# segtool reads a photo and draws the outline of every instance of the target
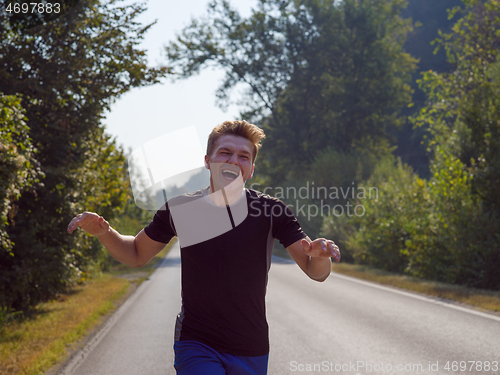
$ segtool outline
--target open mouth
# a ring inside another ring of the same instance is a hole
[[[236,179],[238,177],[239,173],[233,170],[227,169],[223,169],[222,168],[221,173],[226,179],[232,180],[231,181]]]

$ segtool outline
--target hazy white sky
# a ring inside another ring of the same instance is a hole
[[[117,142],[125,147],[135,149],[154,139],[176,130],[194,126],[199,136],[201,145],[205,148],[208,135],[212,128],[223,121],[237,119],[240,110],[235,106],[230,107],[226,113],[215,106],[215,92],[223,76],[222,71],[207,70],[197,76],[173,84],[167,80],[162,83],[150,87],[134,89],[121,97],[112,107],[104,122],[108,133],[117,138]],[[205,14],[209,0],[149,0],[147,11],[140,16],[139,21],[145,24],[157,19],[157,23],[147,32],[142,48],[147,49],[150,66],[157,66],[162,60],[162,46],[174,39],[176,34],[190,23],[191,18]],[[231,4],[239,10],[242,16],[249,16],[251,8],[257,4],[257,0],[232,0]]]

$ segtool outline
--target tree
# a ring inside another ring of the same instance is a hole
[[[0,245],[1,259],[13,255],[12,250],[13,244],[7,233],[7,227],[13,224],[13,220],[18,208],[15,203],[23,190],[35,187],[42,175],[35,157],[35,149],[28,134],[29,130],[25,122],[24,112],[20,104],[20,99],[14,96],[7,96],[0,94],[0,147]]]
[[[483,203],[484,211],[500,215],[500,198],[498,194],[498,186],[500,182],[500,52],[500,3],[496,1],[464,0],[466,14],[454,25],[451,34],[442,34],[439,42],[445,48],[449,61],[456,65],[456,71],[448,73],[427,72],[419,83],[428,95],[428,103],[415,120],[418,125],[428,125],[434,139],[431,145],[433,149],[439,148],[459,159],[472,177],[472,191]],[[457,6],[453,12],[461,11]]]
[[[373,188],[375,193],[360,195],[353,200],[352,204],[362,206],[362,214],[349,217],[345,215],[332,215],[323,221],[322,234],[338,239],[339,244],[347,255],[355,262],[394,272],[407,272],[409,261],[409,254],[406,248],[407,244],[413,237],[415,230],[422,227],[429,212],[429,195],[426,181],[417,177],[409,167],[390,155],[378,163],[373,174],[360,184],[359,190],[370,192]],[[414,231],[410,230],[410,226],[414,226]]]
[[[464,240],[451,243],[452,253],[455,259],[455,269],[456,277],[460,282],[493,289],[500,287],[500,278],[497,271],[500,259],[500,198],[497,192],[500,181],[500,3],[496,0],[464,0],[465,9],[455,8],[454,13],[463,12],[464,16],[455,23],[450,34],[442,34],[438,41],[445,50],[449,61],[457,66],[454,72],[448,73],[427,72],[420,83],[428,97],[428,103],[415,120],[418,125],[428,126],[433,139],[430,145],[431,149],[437,156],[434,163],[437,177],[450,166],[444,161],[457,160],[462,174],[468,177],[470,198],[476,205],[462,217],[457,231]],[[460,212],[464,200],[460,199],[453,211]],[[449,195],[456,184],[450,183],[447,190]]]
[[[37,27],[18,29],[9,24],[8,15],[2,10],[0,21],[0,90],[10,95],[22,94],[21,106],[25,109],[30,138],[38,151],[37,158],[44,174],[43,185],[34,190],[23,193],[16,204],[18,208],[14,225],[8,226],[8,235],[14,243],[12,250],[13,256],[1,264],[2,282],[0,290],[9,292],[2,304],[22,310],[63,290],[91,266],[102,250],[97,241],[81,233],[69,236],[66,231],[67,224],[74,215],[84,210],[96,210],[111,219],[127,199],[127,184],[123,151],[106,135],[100,122],[105,111],[115,98],[134,87],[155,83],[166,73],[165,69],[148,68],[144,51],[137,49],[138,44],[149,27],[138,24],[135,19],[145,8],[143,4],[120,6],[118,1],[81,0],[72,11],[61,17]]]
[[[402,119],[398,117],[399,109],[410,102],[409,78],[416,61],[402,50],[406,33],[411,29],[410,23],[398,16],[405,4],[404,0],[344,1],[339,3],[316,0],[301,1],[285,0],[261,1],[248,19],[243,19],[232,9],[227,1],[215,1],[210,5],[208,15],[200,20],[194,20],[166,50],[170,67],[181,78],[188,77],[210,64],[224,68],[227,76],[216,94],[220,104],[224,105],[231,101],[233,89],[243,82],[247,89],[241,102],[248,108],[242,115],[262,125],[267,134],[266,145],[262,152],[260,168],[276,181],[286,180],[286,169],[298,172],[314,160],[317,152],[332,146],[339,151],[348,152],[356,148],[368,147],[374,150],[387,146],[389,128],[400,126]]]
[[[366,206],[366,215],[349,222],[343,218],[330,217],[323,229],[327,233],[340,229],[347,247],[357,261],[419,277],[489,289],[500,289],[500,276],[497,269],[500,264],[500,216],[498,190],[499,177],[500,115],[499,107],[500,79],[499,71],[500,27],[500,1],[466,0],[463,17],[457,21],[450,34],[442,34],[438,42],[445,48],[449,61],[457,66],[451,73],[426,72],[420,84],[428,94],[427,104],[414,120],[417,125],[426,126],[431,134],[430,150],[432,154],[430,181],[419,179],[408,168],[379,165],[367,185],[380,185],[380,198],[372,201],[365,199],[360,203]],[[452,14],[461,10],[457,7]]]
[[[405,51],[418,58],[417,69],[413,72],[411,80],[411,87],[413,91],[412,101],[414,106],[403,109],[402,113],[405,117],[417,114],[425,104],[426,96],[416,81],[420,78],[422,73],[431,70],[438,72],[451,72],[455,66],[447,61],[446,54],[442,49],[434,53],[436,46],[433,42],[439,35],[439,31],[449,33],[456,19],[448,19],[448,10],[462,4],[462,0],[441,0],[437,2],[432,0],[409,0],[408,5],[402,12],[402,17],[411,18],[415,25],[414,30],[408,33],[404,47]],[[430,159],[426,150],[428,145],[427,139],[428,133],[424,127],[415,127],[411,121],[407,120],[400,130],[396,130],[397,148],[393,153],[400,157],[403,162],[409,165],[423,178],[430,179]]]

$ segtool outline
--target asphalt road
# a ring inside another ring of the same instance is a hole
[[[420,296],[333,274],[323,283],[312,282],[294,263],[277,258],[271,268],[268,290],[267,307],[271,346],[269,374],[493,374],[500,374],[500,318]],[[178,245],[174,245],[169,255],[158,269],[107,322],[82,351],[76,354],[61,373],[68,375],[136,375],[175,374],[173,367],[173,330],[176,316],[180,308],[180,266]]]

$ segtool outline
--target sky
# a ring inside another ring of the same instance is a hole
[[[239,111],[238,106],[230,106],[225,113],[215,105],[215,93],[224,75],[223,70],[207,69],[194,77],[174,83],[165,78],[162,83],[147,87],[133,89],[119,98],[112,106],[103,122],[106,128],[106,132],[116,138],[118,144],[122,145],[126,151],[131,149],[144,156],[144,151],[151,150],[149,164],[157,162],[151,155],[158,155],[158,150],[153,149],[159,145],[158,139],[162,138],[161,146],[170,148],[167,156],[176,156],[177,172],[186,161],[186,167],[191,169],[196,164],[188,156],[193,147],[198,156],[199,145],[205,150],[209,133],[217,125],[225,121],[238,119]],[[149,29],[140,48],[147,50],[149,66],[159,66],[163,60],[163,46],[174,40],[177,34],[195,18],[205,14],[209,0],[148,0],[147,9],[137,20],[145,25],[157,19],[157,23]],[[231,0],[232,6],[238,10],[242,16],[247,17],[251,14],[251,8],[256,6],[257,0]],[[193,142],[187,145],[185,141],[187,133],[198,135],[199,143]],[[160,166],[148,165],[153,170]],[[198,164],[203,165],[202,156]],[[172,137],[167,134],[175,132]]]

